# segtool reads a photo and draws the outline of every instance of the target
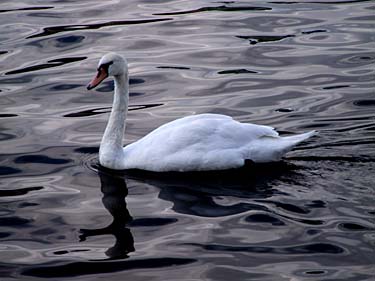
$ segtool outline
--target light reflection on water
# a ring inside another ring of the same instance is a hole
[[[373,273],[374,247],[374,113],[374,5],[369,1],[229,1],[86,1],[26,1],[3,1],[0,5],[0,58],[1,62],[0,81],[0,276],[6,280],[13,278],[75,278],[90,280],[127,278],[134,280],[243,280],[248,279],[271,280],[370,280]],[[230,115],[240,121],[271,125],[286,134],[316,129],[321,133],[289,154],[285,161],[274,165],[250,166],[240,170],[222,173],[157,175],[143,172],[115,173],[97,167],[98,146],[110,109],[114,82],[108,81],[91,94],[84,90],[100,57],[109,50],[124,54],[130,62],[131,101],[125,143],[136,140],[160,125],[176,118],[196,113],[212,112]]]

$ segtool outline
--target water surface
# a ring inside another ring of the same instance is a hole
[[[36,280],[48,278],[55,280],[263,280],[371,280],[374,275],[375,158],[374,37],[374,3],[370,1],[96,1],[32,1],[1,1],[0,8],[0,275],[1,280]],[[271,165],[249,166],[241,170],[219,173],[158,175],[142,172],[115,173],[99,167],[97,161],[98,146],[111,108],[113,83],[109,80],[93,92],[87,92],[85,86],[94,73],[98,59],[108,51],[119,52],[128,58],[131,78],[130,105],[125,143],[135,141],[163,123],[191,114],[211,112],[232,115],[236,120],[273,126],[284,135],[315,129],[321,133],[289,153],[283,162]]]

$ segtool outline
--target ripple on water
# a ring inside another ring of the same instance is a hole
[[[296,255],[305,254],[340,254],[345,253],[345,249],[339,246],[333,244],[325,243],[313,243],[311,244],[300,245],[294,246],[282,247],[260,246],[234,246],[214,244],[198,245],[200,244],[192,244],[192,246],[198,246],[208,251],[233,252],[246,252],[262,254],[269,254],[267,253],[278,254]]]
[[[54,67],[56,67],[70,63],[76,62],[79,61],[84,60],[88,57],[78,57],[74,58],[64,58],[51,60],[44,64],[34,65],[36,66],[31,66],[20,69],[13,70],[5,73],[5,75],[9,75],[22,73],[36,71],[43,69]]]
[[[171,267],[181,266],[190,264],[196,262],[196,259],[180,258],[172,258],[167,257],[163,258],[135,259],[126,261],[83,262],[74,262],[61,265],[50,265],[42,266],[26,269],[22,272],[22,275],[27,276],[46,278],[72,277],[93,274],[113,273],[121,271],[134,270]]]
[[[68,278],[98,280],[160,280],[248,280],[295,280],[370,280],[373,274],[374,251],[373,194],[375,162],[373,75],[374,53],[372,49],[373,33],[371,26],[373,7],[372,1],[283,1],[242,3],[231,1],[82,1],[55,1],[41,5],[20,1],[0,7],[0,26],[2,70],[0,77],[0,204],[0,270],[3,278]],[[195,113],[211,112],[231,115],[237,120],[273,126],[284,135],[316,129],[320,134],[290,152],[283,162],[269,165],[255,165],[249,162],[245,168],[233,171],[161,175],[139,171],[112,172],[98,164],[99,143],[111,108],[113,81],[107,80],[94,91],[87,93],[84,86],[94,74],[99,56],[109,51],[120,52],[128,58],[130,75],[130,105],[125,142],[130,143],[168,121]]]
[[[69,31],[86,30],[99,29],[104,27],[115,26],[122,26],[142,24],[158,22],[172,20],[169,18],[164,18],[160,19],[154,19],[132,20],[127,20],[109,21],[101,23],[82,25],[75,25],[55,26],[45,27],[43,32],[32,35],[28,37],[27,38],[27,39],[40,37],[48,36],[59,33]]]

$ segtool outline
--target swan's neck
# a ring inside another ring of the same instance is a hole
[[[122,145],[125,128],[127,112],[128,110],[129,90],[128,73],[120,76],[114,76],[115,85],[115,89],[112,108],[106,129],[105,130],[100,146],[99,156],[99,160],[102,165],[111,168],[119,168],[118,166],[120,161],[119,161],[122,157],[123,150]]]

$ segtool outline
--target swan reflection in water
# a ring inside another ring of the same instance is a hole
[[[140,183],[144,183],[158,190],[157,197],[161,200],[172,203],[171,209],[177,214],[186,214],[199,217],[223,217],[258,209],[265,210],[263,205],[258,202],[272,197],[277,194],[284,194],[283,190],[278,187],[287,183],[291,184],[300,182],[304,180],[303,173],[304,168],[287,162],[260,164],[256,164],[249,162],[244,168],[221,171],[202,172],[182,173],[156,173],[137,170],[126,171],[124,175],[131,186],[133,181]],[[154,226],[163,224],[170,222],[172,218],[158,218],[158,224],[155,220],[151,222]],[[231,201],[230,206],[219,201],[226,198]],[[131,224],[133,227],[139,225],[139,219],[135,219]]]
[[[113,221],[106,227],[97,229],[80,229],[80,242],[84,241],[89,237],[93,236],[106,235],[110,234],[114,236],[116,241],[114,245],[105,252],[109,259],[121,259],[128,258],[128,253],[135,251],[134,244],[134,240],[130,229],[126,227],[128,223],[132,221],[132,217],[128,211],[125,199],[128,194],[128,190],[124,178],[119,175],[114,174],[110,174],[105,171],[98,170],[101,184],[101,190],[103,194],[102,201],[104,206],[113,217]]]
[[[112,234],[116,240],[115,245],[108,249],[105,253],[110,260],[128,258],[129,253],[135,251],[132,233],[127,226],[131,225],[132,227],[145,226],[162,227],[176,222],[177,218],[166,217],[162,218],[153,218],[133,219],[128,210],[125,198],[129,194],[125,180],[144,183],[158,189],[158,197],[162,200],[171,202],[173,211],[178,214],[187,214],[199,217],[222,217],[254,210],[269,211],[264,205],[259,203],[277,194],[283,194],[277,188],[281,179],[284,183],[301,180],[301,175],[297,172],[299,167],[285,163],[258,165],[253,166],[250,164],[247,168],[229,171],[198,173],[167,173],[163,174],[133,170],[118,172],[101,167],[96,167],[100,178],[103,204],[113,217],[113,221],[106,227],[98,229],[81,229],[80,241],[85,241],[87,237]],[[218,197],[224,197],[233,198],[231,206],[219,204]]]

